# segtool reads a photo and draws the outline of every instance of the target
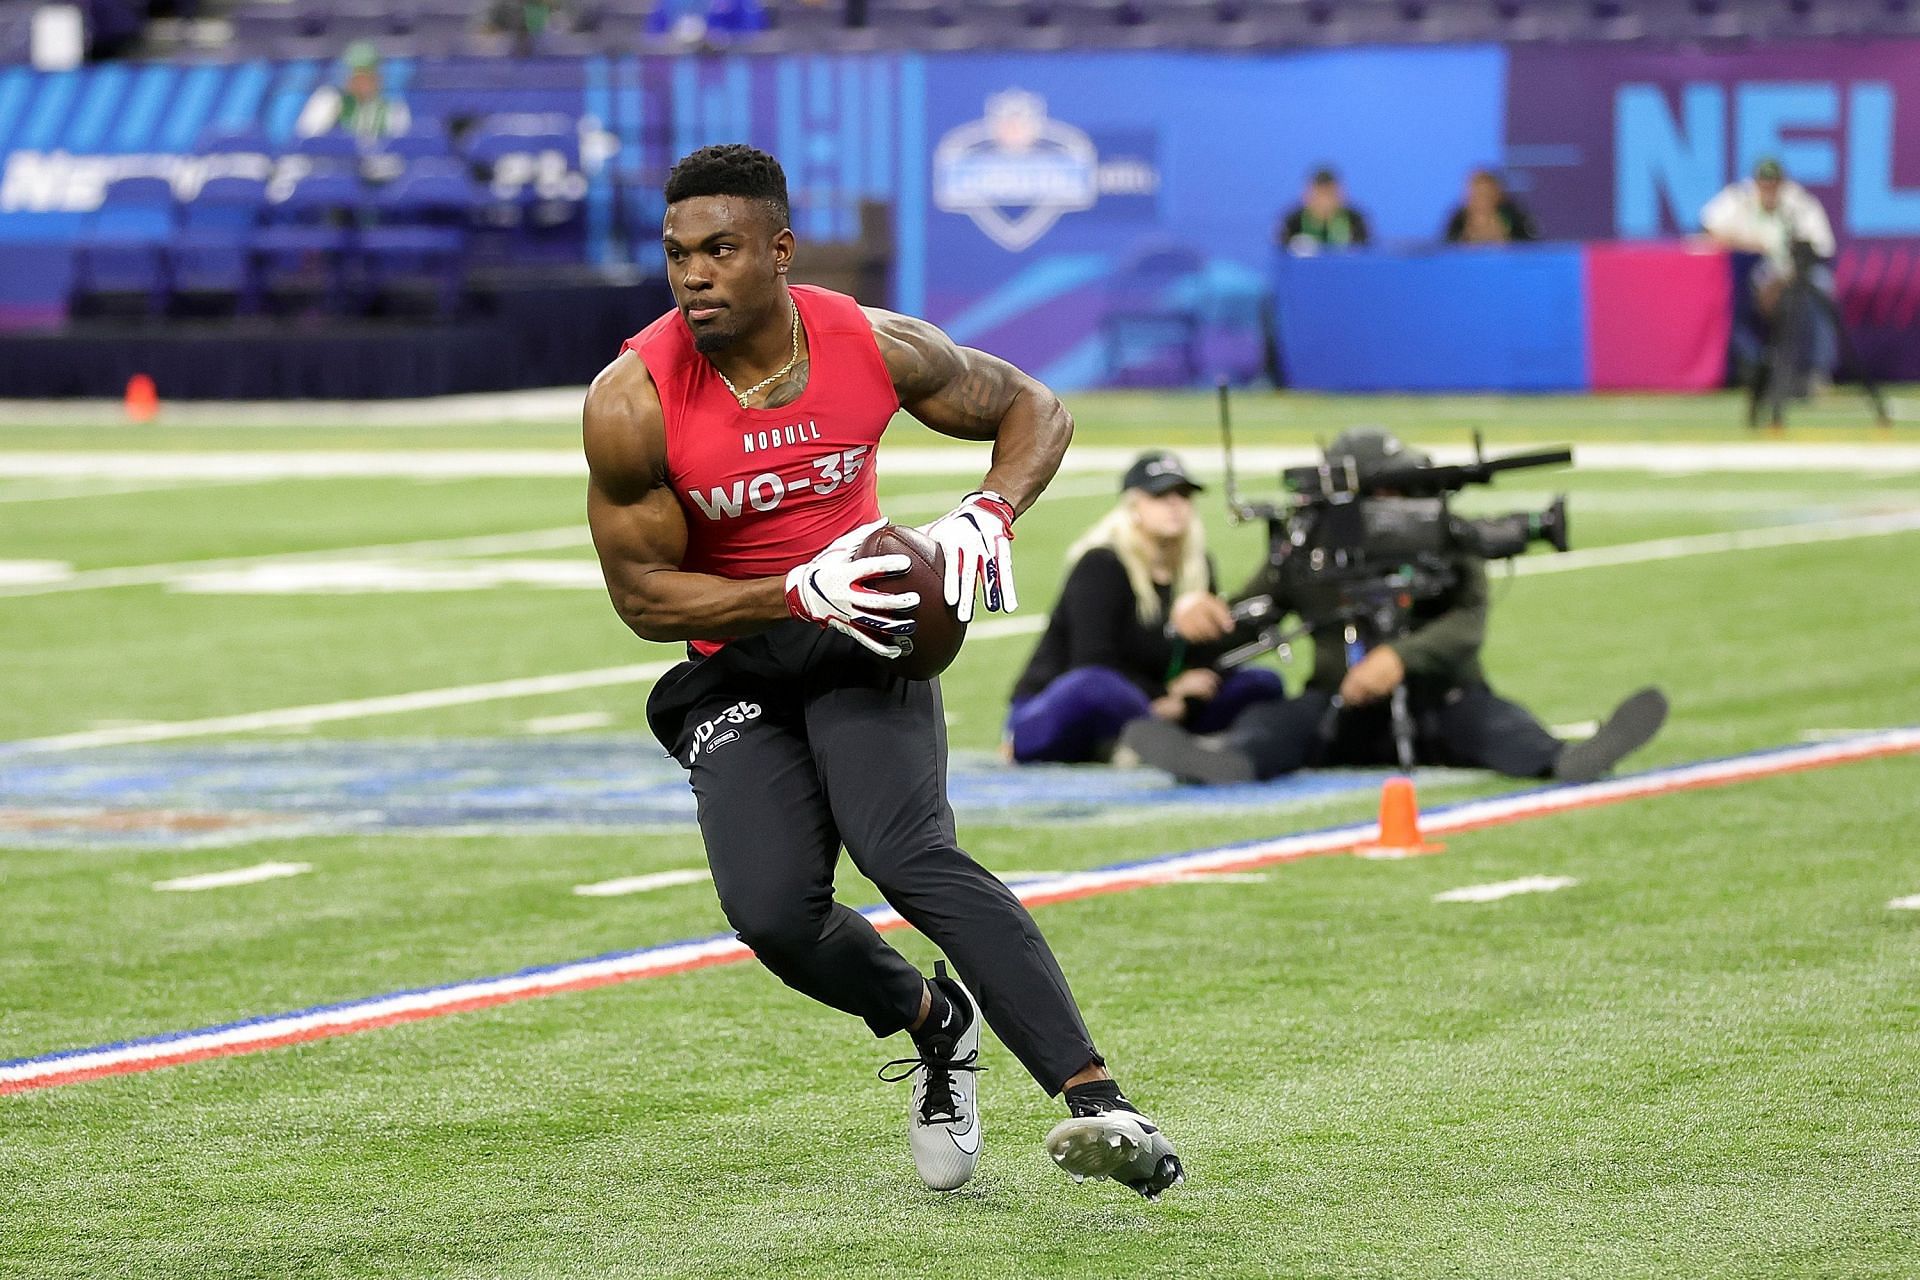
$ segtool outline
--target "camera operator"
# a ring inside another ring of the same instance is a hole
[[[1452,556],[1453,584],[1437,594],[1410,602],[1403,632],[1364,648],[1350,623],[1314,621],[1314,670],[1298,698],[1251,707],[1229,730],[1209,738],[1172,723],[1144,721],[1129,725],[1120,742],[1147,763],[1194,782],[1224,783],[1266,779],[1317,765],[1391,765],[1399,759],[1393,703],[1402,686],[1415,759],[1420,763],[1486,768],[1511,776],[1583,781],[1599,777],[1652,738],[1666,718],[1666,699],[1655,689],[1642,690],[1624,701],[1592,738],[1580,743],[1557,740],[1528,710],[1495,694],[1488,685],[1478,656],[1485,637],[1489,597],[1485,561],[1463,551]],[[1356,428],[1341,434],[1326,451],[1329,465],[1352,470],[1365,491],[1386,496],[1391,491],[1367,487],[1374,477],[1429,461],[1380,428]],[[1298,609],[1271,563],[1248,584],[1239,598],[1271,597],[1279,614]]]
[[[1202,489],[1174,454],[1156,450],[1137,457],[1122,477],[1122,501],[1069,549],[1070,571],[1043,636],[1013,692],[1005,750],[1016,763],[1073,763],[1107,759],[1124,724],[1139,718],[1157,718],[1205,732],[1227,728],[1250,705],[1284,697],[1283,683],[1272,669],[1244,668],[1224,672],[1216,666],[1232,624],[1226,602],[1215,594],[1214,569],[1191,497]],[[1216,643],[1192,643],[1196,635]]]
[[[1730,183],[1703,208],[1700,221],[1709,238],[1729,250],[1759,255],[1748,281],[1756,310],[1764,322],[1775,323],[1786,294],[1796,281],[1830,296],[1834,285],[1828,264],[1837,249],[1829,220],[1821,202],[1801,185],[1788,179],[1779,160],[1764,157],[1755,166],[1751,179]],[[1831,370],[1835,362],[1837,337],[1824,323],[1811,328],[1811,350],[1789,353],[1797,369]],[[1739,339],[1745,349],[1739,353],[1749,364],[1759,359],[1762,345],[1759,335],[1742,334]]]

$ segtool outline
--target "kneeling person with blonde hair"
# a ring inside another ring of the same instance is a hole
[[[1202,734],[1225,730],[1247,707],[1284,698],[1281,677],[1270,669],[1221,670],[1217,664],[1233,626],[1227,603],[1217,595],[1214,570],[1191,496],[1205,488],[1190,477],[1177,455],[1158,450],[1141,455],[1124,473],[1121,502],[1077,541],[1067,555],[1072,566],[1045,633],[1014,690],[1007,726],[1007,750],[1016,763],[1108,760],[1125,724],[1153,716]]]

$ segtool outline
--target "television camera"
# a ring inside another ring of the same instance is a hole
[[[1571,463],[1572,451],[1566,448],[1488,458],[1476,432],[1472,462],[1440,466],[1411,451],[1363,465],[1353,454],[1327,451],[1319,463],[1282,471],[1283,495],[1273,500],[1245,500],[1239,491],[1234,464],[1228,389],[1219,386],[1219,412],[1226,463],[1226,498],[1234,523],[1262,520],[1268,529],[1266,582],[1273,590],[1242,599],[1231,607],[1236,624],[1255,635],[1223,656],[1221,664],[1235,667],[1274,650],[1290,658],[1292,642],[1311,634],[1323,644],[1337,634],[1352,667],[1373,648],[1407,634],[1416,604],[1444,595],[1459,583],[1459,558],[1511,559],[1541,541],[1563,552],[1569,547],[1566,500],[1563,494],[1542,510],[1474,519],[1451,510],[1450,497],[1470,485],[1490,484],[1500,472]],[[1412,767],[1412,728],[1402,685],[1392,697],[1395,734],[1403,767]],[[1292,628],[1283,625],[1289,612],[1300,619]],[[1336,697],[1325,733],[1342,702]]]

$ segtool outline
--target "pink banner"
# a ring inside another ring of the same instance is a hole
[[[1584,265],[1589,325],[1589,379],[1594,390],[1707,391],[1722,385],[1732,317],[1731,282],[1726,254],[1717,250],[1699,250],[1682,243],[1616,243],[1587,245]]]

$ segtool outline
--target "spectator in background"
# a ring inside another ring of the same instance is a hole
[[[1281,247],[1292,253],[1313,253],[1325,248],[1344,248],[1364,246],[1370,242],[1370,230],[1364,215],[1348,204],[1340,178],[1332,168],[1320,168],[1312,176],[1300,204],[1286,216],[1276,238]]]
[[[1538,240],[1539,233],[1530,215],[1507,193],[1501,178],[1491,170],[1482,169],[1473,171],[1469,178],[1465,202],[1454,211],[1446,225],[1445,238],[1450,243],[1477,244],[1502,244]]]
[[[1123,726],[1140,717],[1156,716],[1204,734],[1225,729],[1249,706],[1285,697],[1279,674],[1261,667],[1223,671],[1216,665],[1234,625],[1227,604],[1215,594],[1215,574],[1191,497],[1201,489],[1171,452],[1153,451],[1138,457],[1123,476],[1121,502],[1069,549],[1071,567],[1042,639],[1014,689],[1007,727],[1007,748],[1016,763],[1106,760]]]
[[[303,139],[339,130],[353,133],[366,143],[408,132],[412,119],[405,103],[384,93],[380,54],[371,42],[359,41],[349,46],[342,59],[347,72],[343,87],[325,84],[313,92],[296,121],[295,134]]]

